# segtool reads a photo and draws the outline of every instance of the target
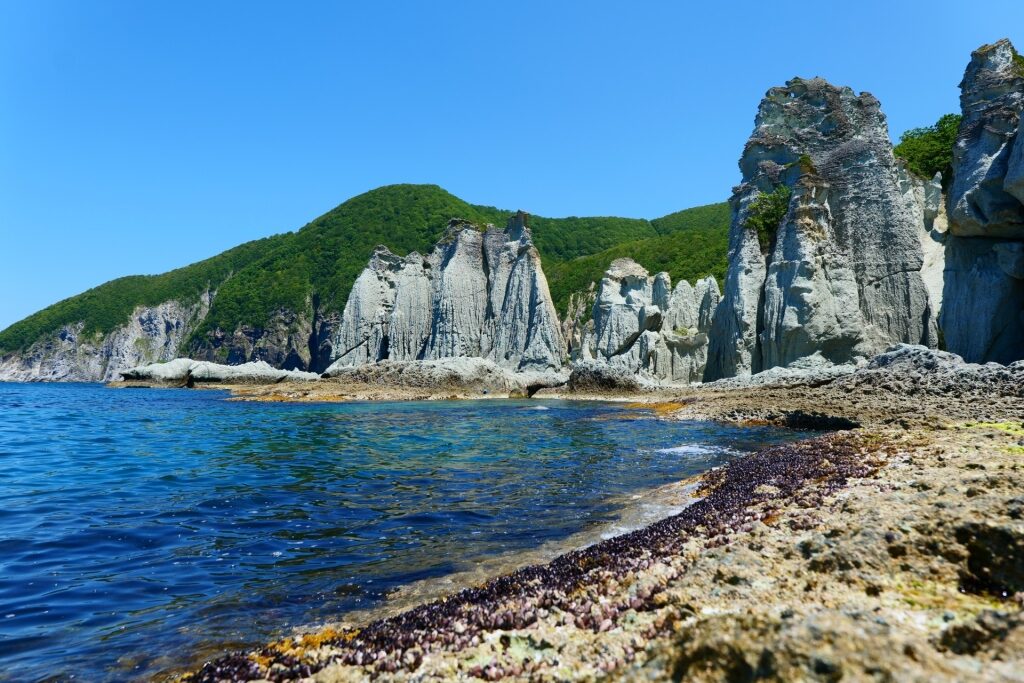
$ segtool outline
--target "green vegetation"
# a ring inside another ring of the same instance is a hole
[[[756,231],[762,254],[767,252],[787,212],[792,191],[789,187],[783,184],[776,187],[772,192],[759,194],[749,205],[745,226],[749,229]]]
[[[947,187],[952,178],[952,169],[953,149],[962,117],[958,114],[945,114],[932,126],[908,130],[901,135],[899,144],[894,147],[894,154],[906,161],[907,168],[916,175],[929,179],[937,172],[941,172],[943,177],[943,186]]]
[[[730,218],[730,206],[725,202],[684,210],[650,222],[658,236],[624,242],[596,253],[544,266],[553,301],[560,314],[565,314],[570,294],[586,290],[592,282],[599,281],[611,262],[618,258],[630,257],[652,273],[667,271],[675,282],[687,278],[691,283],[710,274],[722,285],[727,267],[728,237]]]
[[[1022,55],[1015,50],[1014,51],[1013,56],[1015,69],[1020,76],[1024,77],[1024,55]]]
[[[84,322],[83,335],[104,334],[125,323],[134,308],[140,305],[152,306],[171,299],[189,302],[195,301],[208,289],[214,289],[234,272],[244,268],[257,260],[262,252],[285,236],[276,236],[243,244],[212,258],[157,276],[129,276],[114,280],[52,305],[30,316],[0,332],[0,353],[24,348],[45,334],[56,330],[66,324]]]
[[[324,311],[341,311],[354,281],[377,244],[385,244],[398,254],[429,250],[441,236],[450,218],[463,218],[478,224],[503,225],[512,212],[465,202],[435,185],[396,185],[379,188],[353,198],[298,230],[245,244],[195,264],[156,276],[134,276],[117,279],[55,304],[0,332],[0,354],[20,350],[64,325],[84,321],[84,334],[104,334],[123,324],[137,305],[154,305],[172,298],[190,304],[208,290],[218,291],[210,312],[192,340],[201,339],[212,329],[234,330],[239,324],[262,328],[278,309],[312,312],[313,305]],[[551,219],[531,216],[530,225],[545,267],[669,232],[708,220],[704,207],[653,221],[608,217]]]
[[[362,271],[375,245],[385,244],[397,253],[426,252],[441,237],[450,218],[456,217],[482,224],[503,220],[507,214],[491,207],[473,206],[433,185],[395,185],[380,188],[352,198],[294,233],[284,235],[255,262],[226,281],[219,290],[210,314],[196,334],[200,336],[215,328],[230,330],[239,324],[261,327],[276,310],[304,311],[311,307],[314,295],[321,311],[342,310],[355,278]]]
[[[541,255],[545,268],[550,264],[603,250],[625,242],[655,236],[659,234],[648,220],[611,217],[591,217],[587,218],[573,217],[554,219],[531,215],[529,222],[534,241]]]

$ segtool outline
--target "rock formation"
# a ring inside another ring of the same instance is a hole
[[[963,116],[954,153],[952,185],[948,199],[951,237],[946,242],[946,264],[941,324],[946,348],[970,361],[1007,363],[1024,358],[1024,135],[1020,134],[1021,113],[1024,108],[1024,62],[1007,39],[974,51],[961,85],[961,104]]]
[[[294,381],[314,381],[320,379],[319,374],[292,370],[284,370],[273,367],[264,361],[256,361],[235,365],[226,365],[183,358],[178,358],[167,362],[155,363],[124,370],[119,373],[124,380],[153,382],[163,384],[186,384],[190,386],[196,383],[255,384],[271,384],[287,380]]]
[[[897,159],[900,188],[909,201],[914,217],[914,222],[918,227],[918,237],[922,247],[923,263],[920,273],[928,293],[930,312],[936,316],[941,309],[944,280],[945,258],[945,244],[948,237],[948,220],[942,186],[942,174],[937,172],[931,180],[920,179],[908,170],[901,159]]]
[[[593,330],[592,314],[596,297],[596,282],[591,282],[587,290],[575,292],[569,295],[566,309],[566,314],[561,323],[561,330],[568,354],[573,358],[578,358],[586,338]]]
[[[761,103],[754,130],[741,158],[742,184],[734,190],[728,273],[722,301],[715,315],[705,379],[711,380],[752,373],[815,356],[823,364],[839,364],[870,357],[896,342],[937,344],[935,316],[921,272],[923,262],[921,231],[911,197],[902,190],[883,113],[872,95],[834,86],[820,79],[794,79],[784,87],[771,88]],[[780,206],[779,215],[773,215],[773,202]]]
[[[467,223],[453,219],[445,236],[427,258],[415,252],[405,257],[396,256],[385,247],[378,247],[364,272],[357,278],[343,313],[334,342],[334,361],[328,371],[386,360],[401,361],[465,357],[485,358],[511,370],[556,370],[561,368],[564,344],[537,251],[526,223],[527,215],[521,211],[511,218],[505,231],[489,228],[483,233]]]
[[[584,360],[593,359],[635,373],[644,372],[657,379],[680,383],[700,381],[704,371],[712,316],[720,297],[718,286],[713,277],[706,277],[693,286],[683,279],[672,289],[669,275],[663,272],[651,277],[645,269],[630,259],[618,259],[610,265],[598,288],[593,308],[592,327],[589,323],[577,356]]]

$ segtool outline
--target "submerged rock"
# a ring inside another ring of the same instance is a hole
[[[526,214],[518,212],[503,231],[490,228],[483,233],[464,221],[452,221],[447,234],[428,257],[413,253],[400,258],[385,247],[378,247],[364,271],[357,279],[348,300],[333,346],[335,357],[327,373],[335,373],[342,368],[387,360],[404,361],[467,357],[488,359],[511,370],[556,370],[561,367],[564,346],[558,320],[540,263],[540,258],[530,236]]]
[[[275,368],[264,361],[255,361],[233,366],[181,358],[167,362],[151,364],[125,370],[120,373],[124,380],[180,384],[205,383],[244,384],[267,384],[285,381],[313,381],[321,378],[318,374],[292,370],[283,370]]]
[[[672,289],[669,275],[663,272],[651,277],[645,269],[629,258],[614,260],[598,287],[593,307],[593,326],[583,338],[579,355],[582,360],[592,359],[631,373],[643,373],[660,380],[685,383],[699,381],[703,375],[712,316],[720,297],[717,283],[711,276],[700,280],[693,286],[683,279]]]
[[[755,373],[818,353],[828,363],[843,364],[873,356],[895,342],[937,344],[935,316],[921,273],[924,263],[919,221],[912,198],[904,193],[883,114],[875,97],[817,79],[795,79],[769,91],[760,106],[754,129],[740,162],[744,182],[734,190],[729,262],[725,288],[710,334],[710,347],[705,380]]]

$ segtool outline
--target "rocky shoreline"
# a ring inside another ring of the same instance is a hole
[[[183,680],[593,680],[598,678],[716,680],[1018,680],[1024,665],[1024,400],[1020,366],[958,366],[952,359],[908,346],[881,363],[823,381],[810,374],[769,385],[705,387],[634,395],[668,419],[708,419],[842,429],[804,442],[762,450],[703,476],[696,503],[651,526],[580,549],[361,627],[326,629],[222,657],[184,676]]]

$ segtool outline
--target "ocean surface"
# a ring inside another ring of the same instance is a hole
[[[220,391],[112,389],[86,384],[0,384],[0,680],[135,680],[198,662],[201,658],[282,635],[299,626],[343,618],[346,613],[372,608],[401,586],[469,569],[485,559],[547,544],[621,521],[631,495],[723,464],[744,451],[799,436],[793,432],[656,419],[651,412],[615,404],[548,400],[408,403],[282,404],[228,402]]]

